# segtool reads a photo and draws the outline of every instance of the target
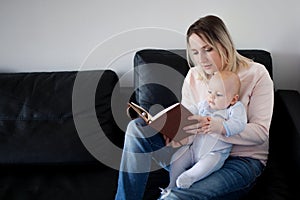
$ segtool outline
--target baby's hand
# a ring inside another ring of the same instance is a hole
[[[213,118],[208,118],[208,122],[210,123],[205,124],[203,128],[203,132],[206,133],[211,134],[209,133],[225,134],[225,130],[223,126],[223,122],[224,120],[220,118],[215,118],[215,117]]]

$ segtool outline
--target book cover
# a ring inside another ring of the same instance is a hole
[[[153,116],[140,106],[132,102],[131,102],[129,103],[128,104],[128,108],[132,108],[142,119],[144,119],[147,124],[159,132],[165,135],[172,140],[177,141],[179,141],[191,135],[193,135],[183,131],[183,127],[193,124],[197,123],[197,121],[195,120],[188,120],[187,118],[192,115],[193,115],[187,108],[180,103],[177,103],[170,106],[161,111],[155,115]]]

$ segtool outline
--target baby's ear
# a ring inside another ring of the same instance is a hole
[[[234,105],[239,99],[239,95],[237,94],[235,95],[234,96],[231,101],[231,105]]]

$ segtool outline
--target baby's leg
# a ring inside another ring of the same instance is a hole
[[[204,178],[209,175],[213,172],[221,168],[226,158],[222,157],[222,153],[213,152],[215,153],[210,153],[208,154],[197,162],[193,167],[181,174],[178,178],[176,182],[177,187],[182,188],[188,188],[195,182],[199,180]]]
[[[170,182],[167,188],[177,187],[176,186],[176,181],[179,175],[181,174],[188,168],[192,165],[192,154],[188,146],[183,146],[185,147],[182,147],[173,155],[171,164],[170,169]]]

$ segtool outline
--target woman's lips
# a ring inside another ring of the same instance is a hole
[[[204,69],[211,69],[212,65],[210,64],[204,64],[206,65],[202,65]]]

